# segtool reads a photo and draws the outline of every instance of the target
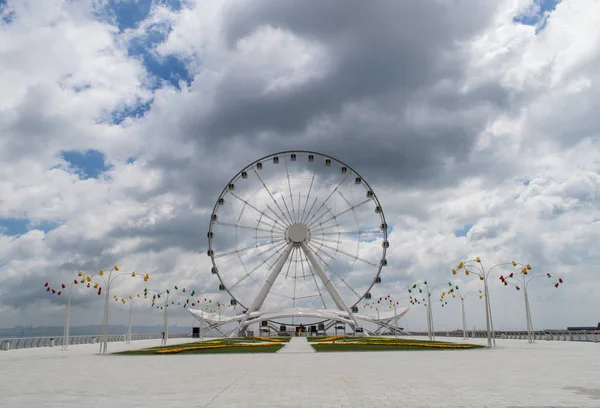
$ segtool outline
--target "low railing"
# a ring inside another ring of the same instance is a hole
[[[534,331],[535,340],[560,341],[600,342],[600,331],[579,331],[557,330]],[[527,331],[495,331],[495,337],[498,339],[527,339]],[[434,336],[447,337],[463,337],[463,331],[436,331]],[[480,331],[467,331],[468,338],[487,338],[487,331]],[[415,332],[413,331],[407,334],[418,336],[427,336],[428,332]]]
[[[0,350],[21,349],[28,348],[63,346],[63,337],[53,337],[32,337],[10,338],[0,339]],[[90,344],[98,343],[101,339],[101,335],[88,335],[84,336],[69,336],[69,345]],[[150,334],[131,334],[131,341],[139,340],[162,339],[161,333],[154,333]],[[124,342],[128,339],[126,334],[108,335],[108,342]],[[192,335],[188,333],[176,333],[169,334],[169,338],[188,338]]]

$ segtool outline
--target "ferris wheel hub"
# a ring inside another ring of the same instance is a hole
[[[309,230],[307,226],[301,223],[296,223],[288,226],[287,234],[288,240],[296,244],[298,244],[308,239],[309,234]]]

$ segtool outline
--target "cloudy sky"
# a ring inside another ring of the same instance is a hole
[[[480,256],[487,265],[514,260],[533,265],[532,274],[560,275],[566,282],[556,290],[549,279],[534,280],[528,290],[536,328],[562,328],[568,325],[595,325],[600,319],[600,206],[600,91],[600,3],[596,0],[388,1],[32,0],[0,0],[0,326],[62,324],[65,298],[51,297],[41,287],[46,280],[57,286],[81,270],[94,271],[112,265],[151,274],[151,287],[164,288],[178,283],[218,300],[227,301],[210,270],[206,235],[213,205],[228,180],[247,164],[264,155],[285,150],[311,150],[329,154],[349,164],[370,183],[382,203],[390,229],[388,263],[373,296],[407,297],[407,286],[422,279],[441,284],[451,279],[465,289],[479,290],[479,281],[465,276],[452,277],[450,271],[460,260]],[[500,285],[497,274],[492,274],[491,298],[496,328],[524,328],[523,293]],[[73,324],[100,324],[102,299],[82,289],[74,293]],[[435,303],[435,328],[452,329],[460,326],[460,303],[452,302],[442,309]],[[484,327],[483,303],[474,296],[466,301],[469,326]],[[423,306],[410,310],[404,323],[411,329],[426,328]],[[139,305],[136,324],[159,324],[161,317],[156,311]],[[113,290],[123,296],[144,287],[142,280],[122,279]],[[111,323],[126,323],[126,308],[113,305]],[[173,323],[190,324],[190,315],[181,310],[171,312]]]

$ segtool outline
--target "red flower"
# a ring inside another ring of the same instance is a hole
[[[551,278],[551,274],[547,273],[547,277],[550,278]]]
[[[509,275],[510,278],[513,278],[513,274],[512,271]]]
[[[52,289],[52,293],[55,294],[56,292],[56,290],[54,289]]]
[[[558,281],[559,283],[563,283],[563,282],[562,278],[559,278]]]
[[[195,306],[195,303],[192,303],[192,306]],[[185,304],[184,307],[186,306]]]
[[[50,287],[49,286],[46,290],[46,291],[50,291]]]
[[[75,278],[74,280],[74,284],[78,284],[78,282]]]
[[[520,287],[516,286],[516,290],[520,290]]]
[[[559,283],[555,283],[554,285],[557,289],[559,287]]]
[[[61,295],[61,291],[57,291],[59,292],[56,294],[60,296]]]
[[[102,291],[102,289],[100,286],[97,293],[99,295],[101,295]]]
[[[87,286],[87,288],[90,288],[90,283],[88,283]]]
[[[49,283],[47,282],[43,285],[46,287],[48,287]]]
[[[60,286],[64,289],[66,288],[66,285],[64,283]]]

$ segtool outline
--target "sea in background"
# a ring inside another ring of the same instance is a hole
[[[10,328],[0,328],[0,338],[42,337],[58,337],[63,335],[63,326],[36,327],[24,326]],[[70,326],[70,336],[100,335],[102,325],[91,325],[89,326]],[[132,333],[139,334],[157,334],[162,332],[162,325],[154,326],[132,326]],[[128,327],[124,325],[108,325],[108,333],[112,335],[121,334],[126,334],[128,331]],[[169,326],[169,333],[192,333],[191,326],[176,326]]]

